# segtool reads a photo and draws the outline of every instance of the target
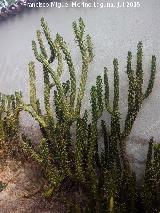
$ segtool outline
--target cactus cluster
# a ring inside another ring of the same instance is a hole
[[[38,161],[42,163],[47,172],[47,176],[54,181],[53,187],[68,176],[71,178],[74,177],[75,169],[80,175],[80,166],[75,168],[81,158],[79,151],[78,146],[73,147],[73,143],[71,137],[71,130],[72,126],[76,125],[78,130],[78,126],[81,122],[81,107],[86,85],[87,77],[89,66],[93,58],[92,45],[91,39],[89,35],[85,35],[85,26],[83,21],[80,17],[78,25],[75,21],[73,27],[75,35],[75,38],[80,50],[82,58],[82,65],[79,86],[76,79],[75,66],[71,54],[66,43],[61,35],[57,34],[56,35],[55,39],[52,39],[48,26],[43,17],[41,20],[42,32],[38,30],[37,33],[37,38],[39,46],[39,51],[35,41],[32,41],[32,48],[36,58],[42,65],[43,69],[44,91],[44,102],[45,112],[42,112],[39,100],[36,93],[36,78],[34,61],[29,63],[30,94],[30,103],[26,104],[21,99],[21,107],[32,115],[35,120],[39,123],[42,135],[43,136],[42,141],[39,145],[37,152],[30,147],[32,154]],[[64,71],[64,61],[68,65],[69,79],[65,82],[61,84],[61,76]],[[48,54],[43,41],[43,36],[46,38],[50,49],[50,55]],[[52,64],[53,62],[57,63],[57,67],[54,71]],[[54,103],[51,107],[52,97],[53,94]],[[29,148],[27,143],[25,143],[25,148]]]
[[[75,40],[80,50],[82,63],[80,75],[80,81],[78,81],[76,74],[76,67],[67,43],[61,35],[57,33],[53,39],[47,23],[42,17],[41,22],[42,31],[37,30],[37,42],[32,40],[32,48],[36,59],[42,65],[43,71],[43,107],[38,97],[37,92],[35,63],[32,60],[29,64],[29,94],[30,100],[28,104],[23,101],[21,93],[16,93],[10,96],[1,96],[1,121],[0,126],[3,132],[2,136],[6,135],[11,136],[16,134],[15,130],[19,127],[18,116],[21,110],[28,112],[38,123],[42,134],[41,140],[37,145],[33,145],[31,140],[22,134],[21,140],[24,150],[36,161],[40,164],[44,171],[48,183],[48,187],[43,194],[48,198],[66,181],[77,188],[76,193],[79,193],[78,201],[68,201],[68,212],[136,212],[137,199],[136,180],[135,174],[130,167],[126,154],[125,139],[130,133],[139,111],[145,99],[151,94],[154,83],[156,71],[156,57],[152,55],[150,79],[146,91],[143,93],[143,78],[144,74],[142,65],[143,57],[142,42],[138,42],[137,53],[137,61],[135,73],[132,66],[132,53],[128,52],[127,62],[128,90],[128,109],[123,130],[120,122],[121,116],[119,104],[120,96],[120,87],[118,58],[113,60],[113,68],[114,76],[113,83],[114,87],[113,98],[113,104],[110,103],[110,87],[108,77],[108,71],[105,66],[103,77],[97,76],[95,85],[91,87],[90,98],[91,111],[87,110],[82,110],[82,103],[84,98],[87,79],[90,64],[93,59],[93,46],[90,35],[86,35],[85,29],[85,25],[81,17],[77,23],[73,21],[73,29],[75,36]],[[152,140],[151,140],[148,154],[143,193],[143,198],[145,209],[150,208],[149,212],[158,204],[159,191],[159,169],[160,155],[158,146],[153,147]],[[111,117],[111,123],[102,119],[102,114],[106,111]],[[63,83],[61,78],[64,71],[69,73],[69,78]],[[99,142],[98,135],[101,131],[103,135],[103,141]],[[46,48],[44,38],[47,42],[49,48]],[[2,118],[4,113],[6,113],[5,119]],[[100,121],[102,126],[97,126]],[[148,205],[148,199],[150,202],[150,207]],[[106,128],[110,125],[110,129]]]
[[[147,213],[151,212],[155,212],[159,210],[160,208],[160,202],[159,204],[160,198],[160,145],[158,144],[154,144],[154,141],[152,137],[149,142],[149,147],[147,157],[145,173],[144,177],[143,192],[143,202]]]
[[[5,139],[10,138],[15,137],[18,131],[19,125],[19,121],[20,103],[19,96],[23,97],[22,96],[22,94],[18,92],[15,92],[15,94],[9,95],[0,94],[0,125],[1,131],[0,135],[1,139],[7,140]]]
[[[22,97],[22,94],[18,92],[14,92],[16,93],[11,95],[0,94],[0,161],[3,161],[8,155],[12,155],[13,154],[13,150],[16,150],[18,147],[18,143],[17,141],[15,145],[13,142],[13,140],[18,140],[19,126],[19,112],[21,111],[20,106],[19,96]]]

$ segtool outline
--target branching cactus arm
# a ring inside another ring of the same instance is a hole
[[[103,89],[102,80],[101,76],[97,76],[96,83],[97,96],[97,100],[98,112],[98,117],[101,117],[103,110]]]
[[[109,97],[110,93],[109,89],[108,74],[107,73],[108,71],[106,67],[104,69],[104,90],[105,94],[104,92],[104,97],[105,105],[108,112],[108,108],[111,108],[109,102]]]
[[[57,58],[58,62],[58,66],[56,72],[57,76],[61,77],[63,70],[63,60],[62,55],[60,52],[60,47],[56,37],[55,41],[51,38],[51,34],[49,30],[47,22],[45,22],[44,18],[41,18],[41,24],[43,31],[48,43],[50,48],[51,54],[50,58],[48,59],[46,50],[45,49],[43,42],[41,38],[37,36],[41,51],[41,55],[42,54],[44,59],[48,60],[49,65],[51,63]],[[44,77],[44,99],[46,111],[49,117],[53,119],[52,111],[50,105],[50,91],[55,84],[55,82],[51,83],[50,82],[48,69],[43,65]]]
[[[34,53],[35,57],[37,60],[38,61],[41,63],[42,63],[40,56],[40,54],[38,52],[37,45],[35,41],[33,39],[32,44],[32,49]]]
[[[66,118],[68,118],[70,115],[68,111],[68,107],[69,107],[67,103],[66,102],[64,94],[64,91],[60,80],[60,76],[56,73],[50,65],[47,59],[45,59],[45,57],[40,53],[39,55],[36,44],[35,42],[32,42],[32,48],[34,52],[36,59],[43,64],[43,68],[45,68],[46,72],[48,72],[51,76],[55,85],[57,88],[61,101],[62,102],[60,102],[62,106],[61,106],[63,110],[64,108]]]
[[[64,70],[63,59],[63,58],[62,54],[60,50],[60,46],[57,40],[56,40],[55,44],[56,54],[58,62],[58,66],[56,72],[59,77],[61,76]]]
[[[132,129],[134,122],[141,107],[144,100],[149,97],[153,89],[155,79],[156,71],[156,57],[154,56],[152,56],[151,67],[151,73],[148,85],[146,91],[143,96],[142,88],[143,84],[143,71],[142,67],[143,51],[143,47],[142,42],[140,42],[138,43],[137,52],[137,59],[136,76],[134,73],[132,69],[131,64],[132,56],[130,52],[128,53],[127,64],[127,73],[129,81],[128,98],[128,110],[126,119],[125,123],[125,127],[124,130],[121,135],[121,140],[122,140],[129,135]]]
[[[43,30],[45,36],[49,46],[50,47],[51,55],[48,62],[51,63],[53,62],[56,56],[56,52],[55,43],[52,38],[49,29],[47,22],[46,23],[43,17],[41,19],[41,26]]]
[[[15,92],[15,94],[9,95],[7,95],[1,94],[0,99],[0,138],[6,140],[10,140],[14,138],[12,137],[17,137],[19,132],[19,114],[21,110],[20,104],[17,100],[17,94],[21,95],[22,97],[21,93]]]
[[[153,54],[151,64],[151,73],[149,81],[148,86],[144,95],[144,99],[148,98],[151,93],[152,92],[155,80],[156,70],[156,58]]]
[[[50,100],[51,86],[50,87],[51,83],[50,82],[48,70],[44,67],[43,69],[44,79],[44,101],[46,113],[48,118],[54,120],[53,115],[54,117],[53,113],[53,110],[51,109]]]
[[[42,17],[41,21],[41,25],[45,36],[47,40],[51,50],[51,58],[54,51],[54,55],[53,57],[58,59],[58,67],[55,72],[50,65],[50,59],[48,59],[47,53],[41,36],[41,32],[37,30],[37,38],[39,43],[40,49],[40,53],[38,52],[36,42],[32,40],[32,48],[34,52],[36,59],[43,65],[44,75],[44,94],[45,106],[47,114],[51,116],[50,100],[50,92],[51,88],[55,85],[57,89],[58,95],[60,100],[59,103],[64,111],[64,115],[66,119],[73,120],[75,117],[80,115],[81,103],[83,99],[86,84],[89,65],[93,58],[92,44],[90,36],[88,35],[84,38],[84,33],[85,25],[80,17],[78,26],[75,21],[73,24],[73,28],[75,33],[76,40],[80,48],[81,53],[82,57],[82,69],[80,81],[80,86],[77,95],[76,92],[77,88],[76,83],[75,67],[74,66],[71,55],[65,42],[61,36],[57,34],[56,38],[53,42],[47,24]],[[68,102],[68,98],[65,97],[64,91],[60,81],[60,77],[63,71],[63,60],[62,55],[60,49],[65,56],[65,60],[68,65],[70,77],[70,102]],[[53,83],[50,83],[49,76],[50,74],[53,80]],[[77,96],[77,101],[76,99]]]
[[[70,111],[70,105],[66,99],[65,98],[64,89],[61,83],[59,76],[58,77],[57,73],[54,72],[52,68],[49,64],[47,60],[45,60],[42,56],[41,58],[42,62],[45,67],[48,71],[53,79],[57,88],[58,93],[60,98],[60,102],[61,106],[64,111],[64,114],[67,120],[68,118],[69,120],[73,118],[72,117],[75,113]],[[72,115],[71,113],[72,113],[74,114]]]
[[[41,115],[41,111],[39,101],[35,99],[36,100],[33,100],[34,96],[36,99],[36,96],[35,79],[33,66],[35,65],[31,64],[30,65],[30,81],[31,79],[33,80],[30,86],[32,85],[32,88],[30,88],[30,92],[31,94],[30,98],[32,105],[29,104],[29,105],[25,103],[24,102],[22,99],[22,93],[16,92],[15,93],[16,103],[19,109],[19,110],[23,110],[29,113],[40,125],[41,126],[45,128],[47,126],[42,116]],[[31,68],[32,66],[32,70]]]
[[[76,115],[79,115],[80,113],[81,105],[84,95],[86,84],[88,73],[89,65],[93,58],[92,48],[92,44],[91,40],[89,36],[87,36],[86,41],[84,37],[85,29],[85,25],[81,17],[79,20],[79,27],[76,22],[73,22],[73,27],[76,39],[77,42],[80,49],[81,54],[82,58],[82,69],[81,73],[80,84],[78,92],[77,100],[76,111]]]
[[[136,78],[135,93],[135,107],[138,112],[139,110],[140,109],[143,97],[143,93],[142,89],[143,83],[143,74],[144,76],[143,69],[143,46],[142,42],[139,42],[137,48],[137,61],[136,72],[136,76],[135,80]]]
[[[73,110],[74,108],[75,101],[76,95],[76,80],[75,69],[72,59],[71,55],[69,51],[66,43],[62,37],[58,34],[57,35],[57,40],[59,43],[60,47],[62,51],[65,56],[65,59],[67,63],[69,71],[71,84],[71,89],[70,104]]]
[[[135,80],[134,71],[132,69],[132,53],[130,52],[128,52],[127,63],[127,73],[129,82],[128,95],[128,110],[125,122],[124,132],[123,134],[122,132],[122,136],[124,133],[127,135],[130,133],[132,126],[134,122],[136,116],[135,107]]]
[[[23,102],[22,101],[21,105],[24,111],[28,112],[40,125],[41,126],[45,128],[47,127],[47,125],[45,121],[42,116],[40,116],[33,110],[31,106],[28,105]]]
[[[88,53],[89,61],[92,62],[94,57],[93,50],[93,45],[90,35],[87,35],[86,38],[86,42]]]
[[[119,79],[118,64],[118,60],[116,59],[115,58],[113,62],[114,68],[114,91],[113,108],[113,114],[111,116],[111,135],[115,137],[120,137],[120,123],[119,106]]]
[[[29,65],[29,80],[30,96],[30,103],[34,111],[37,112],[38,108],[37,110],[37,99],[36,84],[36,78],[35,67],[34,62],[30,62]]]
[[[95,127],[96,126],[92,125],[90,127],[89,136],[89,140],[88,142],[89,144],[87,158],[86,168],[87,168],[86,172],[87,174],[85,175],[89,177],[88,180],[90,184],[92,193],[95,195],[97,187],[96,168],[96,163],[94,159],[95,159],[96,153],[96,142]]]
[[[88,140],[88,124],[87,126],[88,116],[87,112],[86,110],[82,119],[80,117],[77,121],[76,130],[76,145],[75,154],[76,168],[78,179],[79,177],[81,181],[85,181],[86,163],[87,150]]]
[[[92,122],[96,127],[97,123],[98,117],[98,112],[97,97],[97,91],[96,86],[92,86],[90,94],[91,98],[91,102],[90,100],[91,104],[92,112]]]
[[[43,30],[45,36],[49,46],[50,47],[51,55],[48,61],[50,63],[52,63],[57,57],[58,63],[57,73],[59,76],[60,77],[63,71],[63,60],[61,52],[60,54],[60,50],[59,41],[58,43],[57,38],[54,40],[52,39],[51,34],[49,30],[47,22],[46,23],[43,17],[41,19],[41,26]]]
[[[39,45],[41,53],[46,60],[48,58],[47,54],[47,50],[46,49],[42,38],[42,34],[40,30],[37,30],[37,38]]]
[[[44,84],[44,101],[46,113],[48,118],[53,120],[53,117],[51,108],[50,103],[50,91],[51,89],[49,75],[48,71],[43,65]],[[45,46],[43,42],[42,36],[40,31],[38,29],[37,34],[37,38],[39,45],[41,53],[46,60],[48,60],[47,52]]]

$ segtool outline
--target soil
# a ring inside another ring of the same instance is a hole
[[[0,171],[0,182],[1,182],[7,185],[0,193],[0,213],[66,213],[64,205],[60,202],[56,196],[51,200],[46,200],[42,194],[42,190],[44,183],[41,172],[37,165],[32,162],[27,162],[22,164],[21,162],[13,160],[8,160],[5,165],[1,166]]]

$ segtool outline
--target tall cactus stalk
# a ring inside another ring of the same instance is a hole
[[[8,95],[0,94],[0,124],[1,128],[0,137],[2,140],[8,139],[16,136],[19,128],[19,113],[21,110],[20,106],[20,102],[18,96],[22,96],[22,94],[17,92],[14,93],[16,94]]]
[[[145,92],[143,92],[143,62],[142,64],[143,56],[143,47],[142,42],[139,42],[137,48],[137,59],[136,72],[133,71],[132,64],[132,56],[131,52],[128,52],[127,63],[127,73],[129,86],[128,87],[128,109],[123,130],[120,124],[121,115],[119,111],[119,100],[120,96],[119,91],[119,79],[118,60],[114,59],[113,63],[114,69],[114,89],[113,106],[111,106],[109,98],[110,94],[108,79],[108,72],[107,68],[104,68],[104,98],[103,107],[107,110],[111,117],[111,129],[109,135],[110,141],[110,146],[114,157],[119,155],[120,159],[119,160],[122,167],[121,162],[127,162],[127,158],[125,152],[125,139],[130,133],[139,111],[145,99],[151,94],[153,87],[155,78],[156,70],[156,57],[152,55],[151,68],[151,73],[149,81],[147,88]],[[94,112],[93,117],[96,116]],[[97,87],[101,90],[100,86]],[[102,115],[100,114],[98,118]],[[96,103],[96,100],[93,101]]]
[[[0,94],[0,154],[1,152],[0,159],[0,163],[1,161],[3,162],[9,157],[15,157],[15,154],[18,159],[19,157],[22,159],[21,153],[20,149],[21,150],[19,142],[20,135],[19,120],[19,114],[21,110],[19,97],[23,96],[22,95],[22,94],[18,92],[14,92],[16,93],[11,95]]]
[[[118,60],[116,59],[115,58],[113,62],[114,68],[114,91],[113,108],[113,113],[111,117],[111,135],[114,137],[119,138],[120,134],[120,128],[119,111],[119,79],[118,64]]]
[[[155,212],[159,210],[160,208],[159,200],[160,198],[160,191],[159,193],[160,185],[160,148],[159,144],[154,144],[154,141],[152,137],[149,142],[149,146],[148,151],[146,165],[144,178],[143,193],[143,201],[145,209],[145,210],[147,213],[151,212]]]
[[[59,185],[59,181],[68,176],[73,180],[74,174],[73,170],[77,172],[77,178],[84,182],[85,177],[83,173],[84,167],[84,149],[87,153],[89,151],[85,147],[85,141],[82,143],[83,134],[88,138],[87,122],[85,116],[83,119],[80,117],[81,111],[89,68],[89,66],[93,58],[91,37],[89,35],[85,36],[85,26],[83,21],[80,17],[78,25],[75,21],[73,25],[76,41],[80,49],[82,57],[82,68],[79,86],[76,77],[75,66],[67,44],[60,34],[56,34],[55,39],[52,39],[48,26],[43,17],[41,20],[42,32],[37,30],[37,38],[39,46],[39,50],[36,42],[32,40],[32,48],[36,59],[41,63],[43,68],[44,90],[44,102],[45,112],[42,112],[39,99],[36,90],[36,79],[35,66],[34,62],[29,62],[29,76],[30,98],[30,103],[26,104],[21,99],[21,105],[24,110],[31,114],[34,119],[39,123],[43,138],[44,138],[43,146],[48,146],[48,156],[44,155],[41,151],[38,153],[29,146],[27,139],[23,136],[24,146],[38,162],[42,162],[42,165],[45,169],[49,163],[50,170],[53,164],[54,171],[56,171],[59,178],[55,180]],[[74,149],[71,143],[70,130],[75,121],[77,130],[76,146]],[[67,65],[70,78],[64,83],[61,82],[61,76],[64,71],[64,61]],[[43,38],[43,34],[47,41],[50,49],[50,57],[48,54],[44,45]],[[52,63],[57,62],[57,68],[53,70]],[[53,97],[54,106],[51,106],[52,98]],[[45,158],[50,158],[49,162]],[[40,145],[40,150],[43,150]],[[54,92],[54,98],[52,95]],[[73,151],[75,151],[75,155]]]
[[[48,57],[46,51],[42,38],[42,33],[39,31],[37,31],[37,38],[40,48],[40,54],[38,51],[37,45],[35,41],[32,42],[32,48],[34,52],[36,59],[41,63],[43,67],[44,85],[44,102],[46,113],[50,117],[54,120],[53,110],[51,110],[50,101],[50,92],[54,85],[57,90],[57,93],[59,97],[59,103],[64,112],[64,118],[68,121],[73,121],[77,115],[79,117],[81,107],[81,103],[83,99],[86,83],[89,66],[93,58],[91,38],[88,36],[84,37],[84,29],[85,25],[80,17],[78,26],[76,22],[73,23],[73,27],[76,39],[82,55],[82,67],[81,78],[79,88],[76,84],[75,66],[72,60],[71,54],[64,39],[57,33],[55,40],[52,39],[47,24],[42,17],[41,21],[41,25],[43,30],[43,34],[44,34],[47,40],[51,50],[51,55],[52,56]],[[65,97],[64,90],[60,80],[61,75],[64,70],[63,63],[63,59],[62,54],[64,54],[66,63],[67,63],[70,76],[70,101]],[[30,105],[35,112],[31,112],[31,107],[29,111],[25,104],[25,110],[33,114],[37,113],[35,110],[37,103],[36,104],[37,97],[33,97],[37,94],[35,93],[36,89],[33,82],[35,74],[34,73],[34,66],[31,62],[29,66],[30,72],[30,92],[31,100]],[[58,63],[58,66],[56,70],[51,67],[51,63],[57,59]],[[41,115],[37,114],[37,118]],[[51,83],[50,76],[52,80]]]
[[[155,78],[156,70],[156,57],[154,56],[152,56],[151,67],[151,72],[150,79],[146,90],[143,94],[142,88],[143,84],[143,78],[142,59],[143,55],[142,46],[142,42],[139,42],[137,52],[137,62],[136,75],[135,75],[131,65],[132,56],[130,52],[128,53],[127,66],[127,73],[129,81],[128,100],[128,111],[125,123],[125,127],[123,132],[122,133],[121,137],[123,138],[127,137],[130,133],[133,126],[134,122],[141,107],[145,99],[151,94],[153,87]]]
[[[115,122],[117,126],[112,125],[111,130],[114,134],[112,135],[119,134],[119,139],[122,140],[126,138],[130,133],[132,129],[135,120],[144,100],[151,94],[153,87],[155,78],[156,70],[156,57],[152,55],[151,68],[151,73],[149,82],[146,90],[143,94],[142,88],[143,84],[143,72],[142,63],[143,55],[142,46],[142,42],[138,42],[137,53],[137,59],[136,74],[133,70],[132,65],[132,56],[131,52],[128,52],[127,63],[127,73],[129,82],[128,95],[128,110],[125,122],[125,126],[123,131],[120,132],[120,124],[119,120],[117,116],[120,115],[118,111],[119,105],[118,101],[119,99],[119,89],[118,64],[117,60],[114,60],[114,95],[113,108],[111,111],[111,107],[109,103],[109,88],[108,81],[107,70],[106,67],[104,71],[105,99],[105,103],[106,109],[110,114],[114,114],[111,116],[114,118],[117,117],[117,121]],[[114,124],[113,120],[112,123]]]
[[[95,189],[94,190],[95,195],[96,195],[103,191],[102,188],[99,188],[100,185],[104,187],[105,180],[104,177],[104,171],[108,171],[111,176],[111,178],[114,182],[115,189],[112,191],[110,199],[115,199],[117,203],[118,196],[116,197],[117,194],[121,195],[122,200],[126,200],[126,193],[129,194],[124,207],[120,206],[115,206],[115,209],[119,209],[119,211],[130,212],[135,212],[136,198],[136,182],[135,175],[132,171],[129,164],[126,153],[125,140],[130,133],[139,111],[145,99],[151,94],[153,87],[155,78],[156,70],[156,57],[152,55],[151,68],[151,74],[149,82],[146,90],[143,94],[142,86],[143,88],[143,72],[142,61],[143,55],[142,46],[142,42],[139,42],[137,52],[137,61],[136,72],[133,71],[132,66],[132,56],[131,52],[128,52],[127,63],[127,73],[129,82],[128,93],[128,109],[124,126],[123,130],[120,124],[121,115],[119,108],[119,101],[120,97],[119,88],[119,79],[118,60],[114,59],[113,63],[114,71],[114,78],[113,107],[110,103],[110,91],[108,79],[108,71],[106,67],[104,70],[104,87],[102,87],[102,80],[100,76],[97,77],[96,86],[92,86],[91,91],[92,120],[94,134],[97,138],[97,123],[101,118],[102,112],[106,109],[111,117],[110,131],[107,130],[106,125],[104,121],[102,121],[102,130],[104,137],[103,146],[104,144],[104,149],[101,153],[97,155],[99,144],[98,140],[92,140],[92,155],[88,155],[95,159],[95,165],[89,162],[90,174],[92,174],[93,179],[98,181],[92,183]],[[98,176],[96,170],[96,168],[98,168]],[[97,160],[101,163],[96,164]],[[108,186],[107,188],[107,194],[108,192]],[[101,95],[104,93],[104,96]]]

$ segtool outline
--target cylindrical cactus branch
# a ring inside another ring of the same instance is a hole
[[[98,117],[100,117],[102,115],[104,107],[103,109],[103,82],[101,76],[97,76],[96,83],[97,97],[97,101],[98,113]]]
[[[73,22],[73,27],[76,39],[77,42],[80,49],[81,54],[82,58],[82,67],[80,81],[80,85],[78,91],[76,107],[76,115],[79,115],[80,113],[81,105],[84,95],[86,84],[88,73],[89,65],[92,60],[93,60],[93,56],[92,43],[90,36],[88,34],[85,39],[84,37],[85,29],[85,25],[82,18],[80,18],[79,21],[79,27],[76,22]]]
[[[143,69],[143,52],[142,48],[143,48],[142,42],[139,42],[137,48],[137,63],[136,68],[135,85],[135,107],[137,111],[138,111],[141,105],[142,100],[143,96],[142,85],[143,87],[143,74],[144,76]]]
[[[151,72],[149,81],[148,86],[145,93],[144,94],[143,99],[144,99],[148,98],[151,93],[153,89],[155,79],[156,71],[156,58],[153,54],[151,64]]]
[[[127,63],[127,73],[129,82],[128,93],[128,111],[126,116],[125,125],[125,132],[128,132],[129,135],[130,129],[131,129],[136,116],[136,113],[134,113],[135,109],[135,80],[134,71],[132,69],[132,53],[130,52],[128,52]]]
[[[65,56],[65,59],[67,63],[70,76],[71,90],[70,101],[70,105],[72,108],[73,111],[74,109],[74,107],[76,95],[76,82],[75,67],[72,60],[71,54],[68,49],[67,45],[63,38],[58,34],[57,35],[57,39],[59,43],[60,47],[62,51]]]
[[[93,58],[92,45],[91,39],[89,35],[85,36],[85,30],[84,32],[85,26],[83,21],[80,17],[78,25],[75,21],[73,24],[73,27],[76,39],[81,52],[82,58],[82,68],[79,89],[76,82],[75,67],[72,58],[71,54],[64,39],[58,33],[54,41],[52,38],[47,24],[42,17],[41,21],[41,25],[46,39],[49,45],[51,51],[51,55],[49,58],[43,41],[43,40],[41,31],[37,31],[37,38],[40,49],[40,53],[38,49],[36,42],[32,40],[32,47],[34,54],[36,58],[43,66],[44,90],[44,101],[45,109],[47,117],[51,118],[55,123],[55,114],[51,108],[50,104],[51,94],[51,89],[55,86],[59,100],[58,103],[63,112],[64,118],[67,121],[74,121],[75,117],[80,116],[81,104],[82,100],[83,100],[89,66]],[[32,62],[29,64],[30,80],[30,91],[34,93],[31,97],[31,101],[30,103],[31,107],[25,104],[24,109],[29,111],[32,115],[38,112],[34,110],[37,104],[35,100],[39,100],[35,97],[33,101],[33,96],[35,96],[35,91],[34,80],[35,75],[34,66]],[[69,99],[65,96],[65,92],[62,84],[60,79],[61,75],[64,70],[63,64],[65,60],[67,64],[70,77],[70,94]],[[51,63],[55,60],[59,61],[58,62],[58,66],[56,70],[51,67]],[[41,116],[37,114],[35,118],[39,120],[38,116]],[[65,56],[63,61],[62,53]],[[31,108],[33,108],[34,112],[32,112]],[[51,83],[50,76],[52,80]],[[35,105],[32,107],[33,103]]]
[[[82,118],[81,113],[82,103],[84,96],[89,66],[93,58],[92,44],[90,36],[85,36],[85,26],[83,21],[80,17],[79,23],[74,22],[73,25],[76,41],[80,49],[82,60],[82,64],[80,80],[80,84],[78,86],[76,77],[75,66],[67,44],[59,34],[56,34],[56,38],[53,40],[47,24],[42,17],[41,22],[42,29],[50,49],[50,56],[43,42],[42,32],[37,31],[37,38],[39,46],[39,50],[36,42],[32,41],[32,48],[36,58],[42,65],[43,69],[45,114],[41,112],[40,104],[36,93],[36,81],[35,66],[33,62],[29,62],[30,94],[30,104],[25,104],[21,99],[21,106],[24,110],[29,112],[35,120],[39,123],[43,136],[42,140],[36,150],[28,144],[26,138],[24,144],[26,148],[37,161],[46,169],[46,173],[51,184],[47,194],[48,196],[53,190],[54,186],[58,187],[61,181],[66,178],[81,185],[86,188],[87,193],[90,194],[89,198],[92,209],[100,209],[106,203],[106,209],[116,209],[119,204],[119,195],[123,194],[118,184],[122,185],[126,181],[125,188],[129,194],[129,197],[125,204],[129,201],[134,209],[135,183],[135,176],[121,164],[126,164],[125,151],[123,141],[124,138],[129,135],[143,100],[149,96],[152,90],[154,82],[156,69],[156,59],[154,55],[152,58],[151,75],[147,89],[143,96],[142,90],[143,82],[143,71],[142,62],[143,54],[141,41],[138,45],[136,73],[132,69],[132,54],[128,51],[127,66],[127,73],[129,82],[128,95],[128,110],[123,131],[121,131],[120,122],[121,116],[119,107],[120,93],[120,86],[118,60],[114,59],[113,63],[114,71],[114,79],[113,104],[110,104],[110,96],[107,67],[104,70],[104,83],[101,76],[97,76],[96,85],[92,87],[90,95],[91,103],[92,120],[88,126],[87,112]],[[102,121],[102,130],[104,137],[104,149],[100,154],[100,144],[98,140],[98,132],[97,128],[98,122],[105,108],[109,113],[111,117],[110,132],[107,131],[105,123]],[[61,76],[64,71],[64,63],[68,65],[69,79],[62,83]],[[54,93],[53,98],[53,107],[51,107],[50,101],[52,94],[52,88]],[[57,62],[57,69],[52,68],[52,62]],[[71,134],[73,126],[76,134]],[[107,185],[111,183],[111,186]]]
[[[104,87],[102,87],[102,80],[100,76],[97,77],[96,86],[91,87],[91,96],[92,118],[92,122],[96,128],[94,133],[97,135],[97,122],[100,118],[104,109],[107,110],[111,117],[110,131],[108,134],[109,152],[110,163],[110,167],[116,162],[117,166],[121,168],[121,170],[130,172],[129,163],[126,156],[125,143],[125,139],[130,133],[132,129],[135,120],[141,107],[144,100],[151,94],[153,87],[155,78],[156,70],[156,57],[152,55],[151,70],[151,74],[149,82],[145,94],[142,90],[143,82],[143,77],[142,58],[143,54],[142,47],[142,42],[139,42],[137,52],[137,61],[136,72],[133,71],[132,64],[132,56],[131,52],[128,52],[127,63],[127,71],[129,87],[128,88],[128,109],[123,130],[120,124],[121,115],[119,109],[119,102],[120,96],[119,87],[119,77],[118,60],[114,59],[113,63],[114,71],[114,78],[113,82],[114,86],[113,97],[113,106],[111,106],[110,101],[110,91],[108,79],[108,72],[107,68],[104,68]],[[102,93],[104,93],[104,97],[102,99]],[[104,130],[104,124],[103,126],[103,132]],[[105,133],[106,136],[106,130]]]
[[[160,206],[159,202],[160,196],[159,190],[160,188],[160,146],[159,144],[155,144],[153,138],[151,138],[149,142],[149,146],[147,156],[146,166],[145,171],[143,188],[142,193],[143,202],[145,209],[146,212],[156,212],[159,210]]]
[[[21,99],[21,105],[25,111],[29,112],[34,119],[39,123],[42,134],[45,140],[45,143],[48,147],[48,156],[42,156],[43,152],[39,153],[31,147],[26,144],[26,148],[31,155],[34,155],[35,159],[39,162],[48,158],[51,159],[50,163],[57,167],[57,173],[59,173],[63,176],[72,179],[77,179],[81,182],[84,182],[86,177],[85,171],[86,171],[85,167],[90,166],[90,171],[96,172],[94,166],[92,171],[92,160],[94,157],[94,151],[96,147],[97,154],[96,141],[97,134],[95,134],[96,128],[96,122],[95,120],[94,129],[92,125],[92,140],[89,142],[94,142],[92,148],[88,142],[88,127],[86,115],[82,119],[80,115],[82,102],[84,95],[89,67],[89,65],[93,58],[91,37],[89,35],[85,36],[83,19],[79,19],[78,25],[74,22],[73,26],[76,39],[82,55],[82,69],[80,79],[80,83],[78,86],[76,77],[75,66],[67,44],[64,40],[61,35],[57,34],[55,39],[52,38],[47,24],[42,17],[41,22],[42,29],[51,51],[51,57],[46,50],[43,40],[41,31],[37,31],[37,38],[39,45],[39,49],[35,41],[32,41],[32,49],[37,60],[41,63],[43,68],[44,90],[44,98],[45,114],[41,112],[40,103],[36,93],[36,79],[35,66],[33,62],[29,62],[29,73],[30,95],[30,103],[26,104]],[[99,77],[97,80],[97,91],[101,96],[98,100],[99,112],[100,110],[102,114],[102,81]],[[72,141],[70,137],[71,126],[75,121],[76,127],[76,143],[71,144]],[[62,83],[61,76],[64,71],[64,63],[68,65],[69,78],[66,82]],[[54,93],[53,100],[53,107],[50,106],[50,101],[52,98],[52,88]],[[53,70],[52,63],[57,62],[57,68]],[[85,160],[85,153],[89,153],[89,157]],[[93,177],[91,181],[95,181]],[[82,139],[84,135],[86,138]],[[76,171],[76,177],[74,177]]]
[[[47,41],[50,48],[51,55],[48,62],[51,63],[54,61],[56,54],[56,50],[55,52],[56,46],[55,41],[52,39],[50,31],[47,23],[44,18],[43,16],[41,19],[41,26],[43,30],[43,32],[45,36]]]
[[[10,95],[0,94],[0,138],[4,140],[7,140],[12,138],[16,136],[18,132],[19,126],[19,114],[21,110],[20,102],[18,96],[22,96],[21,92],[15,92],[15,94]]]
[[[36,78],[35,67],[34,62],[30,62],[29,65],[29,81],[30,97],[30,103],[34,111],[36,112],[38,111],[37,106],[37,99],[36,84]]]
[[[119,104],[119,77],[118,64],[118,60],[116,59],[115,58],[113,62],[114,70],[114,91],[113,108],[113,114],[111,116],[111,136],[117,139],[119,138],[120,134],[120,125]]]
[[[130,133],[132,129],[135,120],[144,100],[150,95],[153,89],[155,79],[156,69],[156,57],[152,55],[151,68],[151,73],[149,81],[147,88],[145,92],[144,93],[142,89],[143,85],[143,74],[144,76],[142,63],[143,61],[143,47],[142,42],[139,42],[137,48],[137,59],[136,72],[133,71],[132,64],[132,56],[131,52],[128,52],[127,63],[127,72],[129,84],[128,91],[128,109],[125,121],[124,129],[122,130],[120,127],[120,122],[119,101],[119,81],[118,66],[118,62],[115,58],[113,62],[114,66],[114,93],[113,106],[112,108],[109,102],[109,88],[108,79],[107,68],[105,68],[104,73],[104,105],[106,109],[111,115],[111,135],[118,138],[121,141],[125,139]]]
[[[106,107],[106,109],[111,115],[113,113],[110,103],[110,91],[108,77],[108,70],[105,66],[104,68],[104,80],[103,78],[104,84],[104,110]]]
[[[85,180],[85,164],[84,162],[86,151],[87,135],[87,115],[85,118],[81,119],[80,118],[77,120],[76,135],[76,139],[75,156],[75,165],[76,169],[77,177],[81,179],[82,182],[86,181]]]
[[[139,42],[138,44],[137,55],[137,62],[136,73],[135,75],[131,65],[132,56],[130,52],[128,53],[127,66],[127,73],[129,81],[128,100],[128,111],[125,123],[125,127],[123,133],[122,131],[121,137],[122,139],[129,135],[133,126],[135,120],[144,100],[151,94],[154,85],[156,70],[156,57],[154,56],[152,56],[151,67],[151,73],[148,85],[146,90],[143,94],[142,88],[143,84],[143,78],[142,59],[143,55],[142,46],[142,42]]]

